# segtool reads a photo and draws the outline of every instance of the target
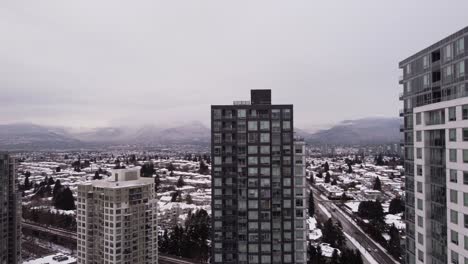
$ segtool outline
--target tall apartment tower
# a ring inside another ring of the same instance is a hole
[[[403,141],[405,161],[406,191],[406,215],[407,232],[405,261],[409,264],[418,263],[440,264],[445,263],[468,264],[468,83],[468,75],[466,71],[468,52],[466,45],[468,38],[468,27],[445,38],[400,62],[399,67],[404,71],[400,81],[404,88],[400,98],[404,103],[404,107],[399,114],[405,119],[401,129],[404,135]]]
[[[114,170],[109,178],[85,183],[78,186],[77,227],[78,264],[150,264],[157,263],[158,259],[157,224],[157,204],[153,178],[140,178],[140,172],[138,167],[130,169],[122,169]]]
[[[4,153],[0,153],[0,264],[21,263],[21,210],[20,206],[21,196],[18,190],[16,178],[16,168],[15,159]]]
[[[293,126],[293,105],[271,105],[271,90],[251,90],[251,101],[240,101],[230,105],[212,105],[211,110],[211,121],[212,133],[211,142],[212,164],[212,224],[213,228],[212,247],[212,263],[238,264],[257,263],[306,263],[306,207],[304,142],[295,141]]]

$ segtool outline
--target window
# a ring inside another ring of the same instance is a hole
[[[254,165],[258,164],[258,157],[248,157],[248,164],[250,165]]]
[[[464,214],[464,227],[467,228],[468,228],[468,215]]]
[[[424,262],[424,253],[420,250],[418,250],[418,260],[422,262]]]
[[[468,236],[465,235],[464,238],[464,249],[467,250],[468,250]]]
[[[443,70],[444,74],[444,78],[447,79],[451,79],[453,75],[453,65],[450,65],[446,67]]]
[[[248,124],[248,130],[255,131],[258,129],[257,125],[257,121],[249,121]]]
[[[449,149],[449,161],[452,162],[457,162],[457,150],[455,149]]]
[[[417,155],[417,159],[422,159],[422,148],[418,148],[416,150],[417,154],[416,157]]]
[[[464,206],[468,206],[468,193],[463,193]]]
[[[421,142],[422,140],[422,132],[420,131],[416,131],[416,140],[417,142]]]
[[[462,38],[458,39],[455,43],[455,50],[457,55],[458,55],[464,52],[464,38]]]
[[[260,146],[260,153],[263,154],[270,154],[270,146]]]
[[[428,68],[429,66],[429,55],[427,55],[423,57],[423,65],[424,69]]]
[[[463,161],[464,163],[468,163],[468,150],[464,149],[462,155],[463,153]]]
[[[451,251],[451,263],[454,264],[458,264],[459,262],[459,257],[458,253],[452,250]]]
[[[291,122],[289,121],[283,121],[283,130],[290,130],[291,128]]]
[[[417,165],[417,174],[418,176],[422,176],[423,172],[422,171],[422,165]]]
[[[271,114],[272,119],[279,119],[280,117],[280,109],[272,109]]]
[[[261,133],[260,142],[263,143],[269,143],[270,141],[270,134],[268,133]]]
[[[422,210],[423,210],[423,200],[418,198],[417,201],[417,209]]]
[[[418,180],[417,185],[417,192],[419,193],[423,193],[422,182],[419,182]]]
[[[463,77],[465,74],[465,62],[463,61],[461,61],[457,63],[457,77]]]
[[[450,202],[456,204],[458,203],[458,192],[455,190],[450,190]]]
[[[457,171],[452,169],[450,169],[450,182],[457,183]]]
[[[290,119],[291,117],[291,113],[290,109],[283,109],[282,112],[283,119]]]
[[[422,245],[424,244],[424,239],[422,234],[418,232],[418,243]]]
[[[450,212],[450,222],[454,224],[458,224],[458,212],[454,210],[451,209]]]
[[[421,113],[416,113],[416,125],[420,125],[421,123]]]
[[[464,171],[463,174],[463,184],[468,185],[468,172],[466,171]]]
[[[452,59],[452,47],[450,43],[449,45],[445,46],[444,49],[444,57],[446,61]]]
[[[456,141],[456,129],[449,129],[449,141],[454,142]]]
[[[246,118],[246,110],[244,109],[239,109],[237,112],[237,117],[240,118]]]
[[[260,129],[263,130],[269,130],[270,128],[270,122],[268,121],[260,121]]]
[[[449,121],[456,121],[456,107],[449,107],[448,109],[448,113],[449,117],[448,116]]]
[[[248,146],[248,154],[257,154],[258,152],[258,147],[256,146]]]
[[[459,242],[458,237],[458,232],[457,232],[453,230],[452,229],[450,233],[451,235],[451,242],[457,245],[458,245]]]
[[[463,141],[468,141],[468,128],[463,128],[462,132],[463,131],[462,137],[463,135]]]
[[[411,74],[411,63],[410,63],[406,65],[406,74]]]
[[[468,105],[462,105],[462,119],[464,120],[468,120]]]
[[[430,75],[429,74],[425,74],[424,76],[423,74],[423,85],[424,87],[428,87],[430,83],[429,80]]]

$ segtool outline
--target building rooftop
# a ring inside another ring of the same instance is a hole
[[[23,264],[74,264],[78,262],[75,258],[61,254],[53,254],[55,255],[51,255],[36,259],[28,261],[23,262]]]
[[[83,185],[91,185],[95,187],[108,188],[122,188],[127,187],[142,186],[154,183],[154,178],[144,178],[140,177],[140,167],[133,167],[135,168],[120,169],[116,169],[112,170],[112,175],[107,178],[103,180],[96,180],[88,182]]]

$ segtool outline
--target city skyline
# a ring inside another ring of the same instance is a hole
[[[295,103],[298,114],[296,123],[309,127],[370,116],[397,117],[398,102],[390,99],[399,93],[393,82],[398,74],[397,58],[402,58],[465,25],[466,21],[463,11],[468,3],[459,1],[456,8],[449,6],[428,5],[424,12],[412,13],[413,7],[417,8],[419,2],[394,1],[390,3],[376,3],[369,1],[360,5],[349,3],[311,3],[283,4],[276,2],[239,3],[227,5],[218,3],[185,5],[144,3],[137,5],[111,4],[93,4],[93,9],[88,8],[88,2],[77,3],[73,6],[50,1],[39,4],[3,3],[0,7],[0,26],[6,37],[0,51],[0,68],[5,74],[0,77],[1,94],[0,99],[1,123],[29,122],[49,125],[95,127],[120,125],[130,123],[170,123],[182,117],[186,120],[210,120],[206,113],[212,101],[228,103],[238,93],[252,89],[271,89],[275,91],[273,100],[280,99]],[[423,25],[431,27],[431,34],[417,30]],[[451,19],[438,24],[449,10]],[[310,113],[321,112],[312,119]]]

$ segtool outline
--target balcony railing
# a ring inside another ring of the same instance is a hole
[[[400,101],[403,100],[404,94],[405,93],[401,92],[399,94],[399,99]]]
[[[399,78],[399,83],[402,84],[404,79],[403,75],[400,75]]]

